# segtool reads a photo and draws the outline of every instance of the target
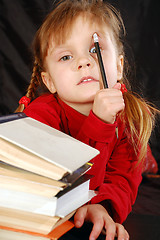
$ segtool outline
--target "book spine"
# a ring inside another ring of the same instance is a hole
[[[0,123],[3,123],[15,120],[22,118],[23,118],[27,117],[25,113],[21,112],[23,113],[19,112],[21,113],[14,113],[9,115],[3,116],[0,117]]]

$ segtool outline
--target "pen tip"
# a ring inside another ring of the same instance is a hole
[[[98,37],[97,33],[94,33],[93,36],[94,42],[98,42]]]

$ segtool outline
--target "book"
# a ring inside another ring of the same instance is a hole
[[[96,195],[94,191],[89,190],[90,175],[84,173],[91,167],[89,161],[99,153],[99,151],[55,129],[26,116],[22,113],[2,118],[0,118],[0,193],[0,226],[41,234],[47,234],[70,218],[74,214],[75,210],[87,202]]]
[[[7,163],[15,166],[38,174],[47,177],[57,180],[61,179],[68,174],[72,174],[76,170],[83,166],[87,162],[91,160],[94,157],[99,154],[99,151],[77,140],[66,134],[47,125],[28,117],[23,117],[15,120],[4,122],[0,124],[0,156],[1,160]]]
[[[40,240],[45,240],[49,239],[52,240],[56,240],[60,238],[63,235],[74,227],[74,225],[72,221],[67,220],[59,226],[57,227],[48,234],[43,234],[27,231],[26,231],[19,229],[11,228],[3,226],[0,226],[0,239],[3,240]]]
[[[15,209],[11,209],[0,207],[0,211],[1,215],[0,220],[0,226],[4,228],[8,228],[17,229],[17,231],[24,231],[28,232],[33,233],[36,235],[45,235],[49,234],[55,229],[59,226],[60,226],[65,222],[71,218],[75,212],[75,211],[72,212],[64,218],[56,217],[52,217],[39,214],[32,213],[24,211],[17,210]]]
[[[56,195],[60,191],[61,191],[69,185],[60,181],[57,181],[53,179],[41,176],[31,172],[18,168],[8,164],[3,163],[5,162],[0,162],[0,187],[17,191],[20,191],[28,193],[36,194],[48,197],[52,197]]]
[[[0,187],[2,187],[8,189],[26,192],[37,194],[48,197],[52,197],[59,193],[58,192],[62,191],[69,186],[71,186],[78,178],[86,173],[90,168],[90,164],[85,164],[77,170],[71,174],[69,174],[61,179],[61,181],[59,181],[49,178],[38,175],[32,172],[27,171],[5,163],[5,162],[0,161]]]
[[[90,190],[89,191],[89,186],[90,176],[88,175],[83,175],[73,184],[59,193],[54,197],[47,197],[34,194],[27,192],[17,191],[0,187],[0,207],[3,207],[11,209],[15,209],[29,212],[34,213],[50,216],[58,216],[63,218],[66,216],[71,212],[75,210],[84,204],[88,202],[91,198],[95,196],[95,192]]]

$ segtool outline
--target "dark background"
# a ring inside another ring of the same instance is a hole
[[[35,33],[37,29],[41,24],[45,16],[52,8],[55,1],[51,0],[0,0],[0,116],[6,115],[13,112],[17,108],[19,99],[23,96],[30,80],[32,64],[32,59],[30,51],[30,47]],[[154,103],[160,110],[160,32],[160,0],[109,0],[116,7],[120,9],[127,31],[127,41],[130,45],[130,49],[128,52],[130,63],[136,63],[132,67],[134,71],[133,89],[150,101]],[[159,165],[160,162],[160,132],[159,128],[160,118],[159,118],[150,141],[152,152]]]

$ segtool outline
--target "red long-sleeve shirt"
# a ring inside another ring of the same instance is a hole
[[[26,115],[57,129],[64,132],[81,141],[99,150],[100,154],[93,159],[92,158],[93,166],[88,173],[95,176],[90,181],[90,189],[98,189],[98,194],[91,201],[91,203],[99,203],[105,200],[112,208],[113,219],[117,222],[122,223],[126,218],[129,213],[137,195],[137,190],[141,180],[141,170],[135,167],[137,161],[137,157],[134,152],[134,150],[125,133],[125,127],[119,119],[115,124],[106,124],[94,115],[94,114],[91,110],[89,116],[85,116],[70,107],[52,94],[45,94],[34,100],[24,111]],[[116,126],[118,129],[118,140],[115,132]]]

